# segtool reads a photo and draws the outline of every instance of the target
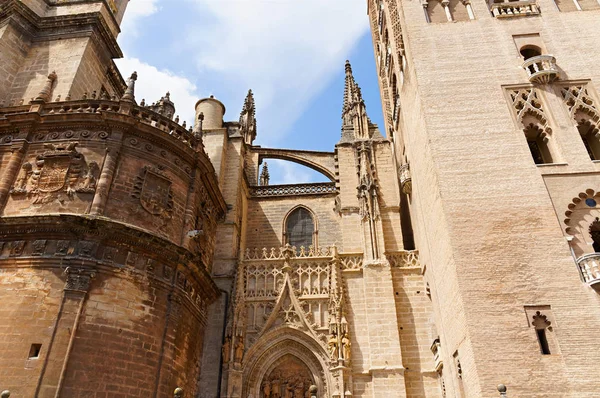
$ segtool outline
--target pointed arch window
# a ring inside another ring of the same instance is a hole
[[[310,246],[316,246],[316,233],[315,222],[311,213],[309,210],[303,207],[298,207],[291,212],[286,219],[285,226],[285,243],[298,248],[303,247],[307,248]]]

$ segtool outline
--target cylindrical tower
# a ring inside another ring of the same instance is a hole
[[[137,106],[131,101],[90,100],[48,103],[38,102],[26,107],[0,108],[0,199],[2,215],[0,222],[0,349],[3,357],[0,372],[0,389],[8,389],[16,397],[66,397],[104,393],[108,396],[123,392],[130,397],[167,397],[177,386],[194,395],[199,374],[207,307],[219,294],[206,268],[212,261],[216,221],[225,212],[225,205],[217,186],[213,168],[196,137],[169,118]]]
[[[211,95],[210,98],[201,99],[197,102],[195,107],[196,111],[196,115],[194,128],[199,129],[199,123],[202,121],[202,130],[211,130],[223,128],[223,117],[226,111],[225,106]],[[202,119],[200,114],[204,115]]]

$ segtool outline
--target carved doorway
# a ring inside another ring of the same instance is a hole
[[[271,366],[265,375],[261,383],[261,393],[259,398],[305,398],[309,397],[309,388],[314,382],[312,375],[308,367],[300,360],[291,354],[287,354],[282,357]]]

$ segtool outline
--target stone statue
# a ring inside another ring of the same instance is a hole
[[[343,350],[344,359],[347,361],[351,359],[351,343],[349,339],[346,334],[344,334],[341,341]]]
[[[237,363],[241,363],[243,358],[244,352],[244,344],[243,339],[242,337],[238,337],[236,346],[235,351],[235,362]]]
[[[281,396],[281,385],[279,377],[279,375],[275,375],[274,379],[272,381],[272,389],[271,387],[272,394],[272,398],[280,398]]]
[[[223,364],[227,364],[228,363],[230,358],[231,338],[227,336],[223,345],[222,350]]]
[[[338,338],[337,336],[334,332],[330,337],[328,341],[328,348],[330,357],[332,361],[336,361],[338,358]]]
[[[294,390],[294,398],[304,398],[304,384],[302,380],[300,379],[297,380]]]
[[[262,385],[263,390],[264,398],[270,398],[271,394],[271,383],[268,381],[264,381]]]
[[[99,172],[99,166],[95,161],[91,161],[88,166],[88,170],[84,178],[82,186],[83,190],[91,190],[89,191],[95,190],[98,176]]]
[[[32,166],[29,162],[25,162],[21,167],[21,171],[16,181],[14,186],[13,193],[22,193],[26,192],[27,183],[29,179],[32,174]]]

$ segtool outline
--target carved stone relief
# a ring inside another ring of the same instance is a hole
[[[100,172],[98,164],[94,161],[86,162],[83,155],[76,150],[77,142],[56,144],[48,143],[44,145],[46,150],[35,158],[35,162],[24,162],[14,185],[10,192],[13,196],[26,195],[34,199],[33,203],[40,204],[50,202],[62,193],[66,193],[71,199],[75,193],[90,194],[94,193]]]
[[[173,210],[173,195],[171,185],[171,181],[166,177],[162,171],[154,167],[146,166],[142,171],[142,173],[137,177],[132,196],[139,200],[140,204],[144,210],[153,215],[165,219],[171,219]]]

